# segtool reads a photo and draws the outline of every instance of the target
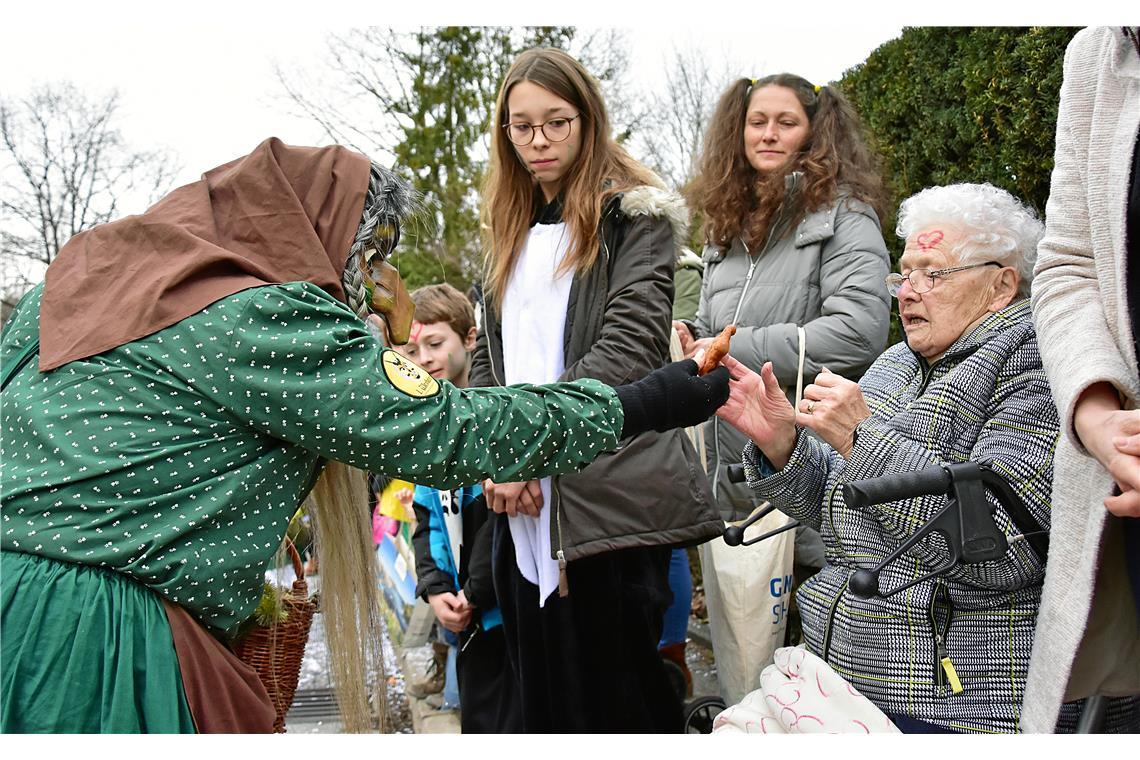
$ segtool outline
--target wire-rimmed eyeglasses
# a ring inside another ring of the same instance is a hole
[[[533,141],[536,130],[541,130],[549,142],[560,142],[565,140],[571,135],[572,122],[580,117],[580,114],[570,117],[559,116],[538,124],[534,125],[523,122],[515,122],[502,125],[508,137],[513,144],[520,146],[528,145]]]
[[[981,263],[934,270],[926,269],[913,269],[905,276],[898,273],[891,273],[886,276],[885,281],[888,292],[892,296],[897,297],[904,282],[909,281],[913,291],[919,295],[930,291],[935,287],[937,279],[952,273],[987,266],[1003,267],[1004,265],[995,261]]]

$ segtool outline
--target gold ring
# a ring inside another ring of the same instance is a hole
[[[808,400],[806,412],[808,415],[812,414],[815,406],[815,402],[811,400]]]

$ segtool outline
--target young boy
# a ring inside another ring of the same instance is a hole
[[[516,695],[511,687],[503,630],[491,580],[489,513],[479,484],[446,492],[417,485],[412,499],[417,521],[413,542],[418,580],[416,592],[428,601],[442,627],[458,636],[457,674],[461,725],[463,733],[514,732],[521,730]],[[410,294],[416,311],[409,342],[398,350],[438,380],[446,380],[459,387],[466,387],[476,330],[472,305],[466,296],[448,284],[425,286]]]

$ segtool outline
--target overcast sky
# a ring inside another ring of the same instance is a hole
[[[183,166],[176,184],[194,180],[204,170],[244,154],[270,134],[294,144],[321,144],[328,141],[312,122],[290,116],[272,67],[319,66],[329,32],[366,24],[503,23],[568,23],[624,27],[631,47],[630,86],[647,90],[660,88],[667,59],[674,48],[703,50],[714,73],[723,65],[741,76],[788,70],[820,83],[835,79],[881,44],[899,35],[902,25],[927,22],[903,4],[866,2],[838,4],[801,2],[731,4],[722,2],[649,3],[549,0],[560,11],[558,17],[543,16],[538,3],[477,3],[433,2],[430,7],[390,0],[363,5],[349,0],[282,0],[272,3],[202,0],[190,4],[148,3],[75,4],[48,0],[8,7],[0,38],[0,94],[12,98],[38,82],[69,79],[96,93],[118,88],[121,98],[120,126],[130,145],[139,148],[166,147]],[[991,8],[989,17],[975,10],[972,18],[1010,24],[1017,16],[994,16]],[[405,8],[395,16],[381,15],[376,8],[395,5]],[[106,8],[125,8],[130,12],[108,19]],[[948,23],[956,19],[928,15],[932,23]],[[1038,22],[1062,23],[1067,20],[1041,17]]]

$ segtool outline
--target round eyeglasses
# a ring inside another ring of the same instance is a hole
[[[565,140],[570,136],[573,120],[580,118],[580,114],[570,117],[556,117],[540,124],[534,125],[522,122],[509,123],[503,125],[508,137],[513,144],[520,146],[528,145],[533,141],[536,130],[541,130],[548,141],[553,142],[560,142]]]
[[[930,291],[935,287],[937,279],[952,273],[987,266],[1004,267],[1001,263],[993,261],[988,262],[934,270],[926,269],[913,269],[905,276],[898,273],[890,273],[885,278],[886,287],[890,295],[897,298],[904,282],[909,281],[912,289],[916,294],[922,294]]]

